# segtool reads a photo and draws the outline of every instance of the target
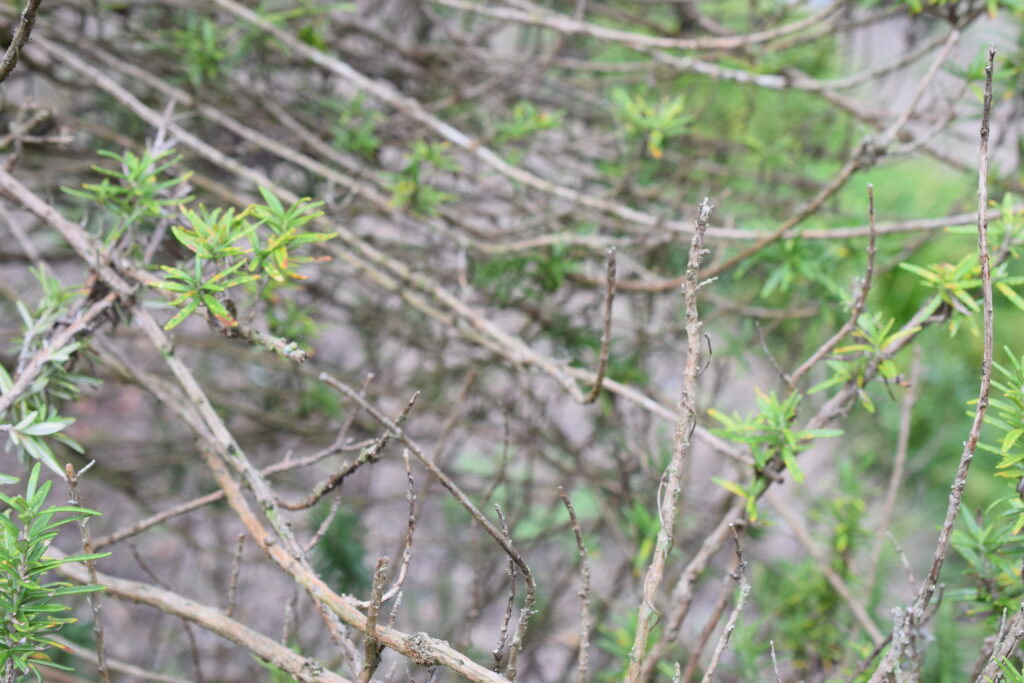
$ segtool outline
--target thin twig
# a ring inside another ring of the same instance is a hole
[[[974,418],[951,487],[945,519],[940,531],[930,569],[911,606],[903,612],[902,620],[894,630],[909,639],[909,646],[913,646],[914,626],[920,623],[938,586],[938,580],[950,543],[954,525],[959,512],[968,475],[989,403],[989,391],[991,382],[993,347],[993,317],[992,283],[988,244],[987,190],[989,125],[992,105],[992,82],[994,66],[995,48],[990,45],[985,72],[985,85],[981,126],[978,178],[978,243],[983,299],[983,353],[979,393]],[[894,636],[893,645],[876,669],[871,679],[873,683],[886,680],[898,666],[905,646]]]
[[[98,672],[102,683],[109,683],[110,679],[104,637],[104,630],[100,616],[101,610],[101,605],[98,592],[91,592],[88,596],[94,620],[93,629]],[[70,493],[70,499],[72,506],[83,507],[79,486],[78,474],[69,462],[65,467],[65,474]],[[87,524],[89,517],[83,517],[79,522],[83,552],[88,555],[94,552],[91,536]],[[94,560],[87,560],[85,564],[89,577],[89,582],[94,585],[98,585],[97,572]]]
[[[182,625],[187,638],[195,672],[196,681],[202,683],[205,679],[202,673],[198,646],[190,620],[186,617],[181,617]],[[163,579],[159,577],[143,558],[134,544],[130,544],[130,550],[133,557],[141,569],[159,586],[169,591],[170,587]]]
[[[506,575],[509,579],[509,590],[504,614],[499,632],[497,644],[492,652],[492,670],[500,672],[502,661],[505,657],[505,648],[507,643],[509,627],[514,607],[516,592],[516,568],[510,556],[507,560]],[[509,538],[509,531],[506,519],[499,505],[495,504],[495,508],[505,535]]]
[[[0,63],[0,82],[5,81],[12,72],[19,60],[21,52],[29,40],[40,4],[42,0],[28,0],[22,12],[20,22]]]
[[[755,319],[754,326],[757,333],[760,345],[765,355],[768,359],[773,368],[782,380],[788,385],[790,381],[790,377],[784,372],[768,346],[766,338],[761,326],[760,321]]]
[[[341,492],[340,488],[333,497],[327,514],[321,522],[311,538],[306,543],[303,547],[304,551],[308,553],[319,543],[326,534],[335,518],[340,508],[341,500]]]
[[[412,472],[410,454],[408,449],[403,449],[403,460],[406,472],[407,485],[406,496],[408,508],[406,533],[403,543],[401,554],[400,566],[393,584],[383,595],[381,599],[382,604],[389,602],[392,598],[396,598],[396,603],[392,611],[392,620],[395,615],[398,607],[397,603],[405,580],[411,560],[412,547],[416,526],[416,500],[415,483]],[[368,603],[356,601],[357,606],[367,608]]]
[[[808,530],[799,517],[790,507],[776,489],[771,489],[766,492],[765,496],[785,520],[800,543],[804,547],[828,582],[843,599],[857,620],[867,633],[875,646],[883,641],[885,636],[871,618],[867,610],[856,598],[846,582],[830,565],[827,559],[821,556]]]
[[[782,681],[779,670],[778,665],[774,643],[774,641],[770,639],[770,652],[774,675],[775,677],[776,683],[782,683]]]
[[[683,475],[691,446],[691,440],[696,424],[696,394],[701,344],[701,324],[697,308],[697,294],[700,284],[698,277],[704,256],[703,239],[712,207],[706,197],[700,205],[689,252],[686,282],[683,287],[684,305],[686,319],[687,347],[682,391],[679,401],[671,458],[662,478],[665,490],[659,509],[660,526],[652,558],[647,570],[643,586],[641,603],[638,609],[636,630],[625,681],[634,683],[640,679],[649,637],[656,613],[655,601],[662,582],[666,562],[673,544],[674,528]]]
[[[886,531],[886,537],[890,542],[901,561],[903,567],[911,590],[917,585],[911,564],[905,552],[890,531]]]
[[[610,247],[607,251],[607,261],[606,284],[603,312],[603,321],[601,345],[595,383],[590,393],[585,396],[582,403],[589,404],[595,401],[601,393],[610,353],[612,314],[612,309],[616,291],[616,261],[615,256],[616,252],[614,247]]]
[[[283,509],[292,510],[300,510],[309,508],[316,504],[321,498],[337,488],[348,477],[365,464],[371,464],[377,462],[380,458],[383,450],[391,439],[391,432],[386,432],[370,446],[363,449],[355,460],[344,464],[337,472],[315,486],[305,498],[299,502],[291,503],[279,500],[279,504]],[[397,425],[403,425],[421,392],[416,391],[411,397],[395,421]]]
[[[742,552],[739,535],[733,527],[733,535],[736,546],[737,568],[734,578],[740,586],[739,596],[713,653],[707,669],[701,683],[709,683],[712,679],[738,620],[752,587],[746,577],[746,564],[742,558]]]
[[[376,564],[367,614],[367,620],[365,629],[364,658],[364,663],[358,678],[359,683],[369,683],[380,662],[380,655],[383,648],[376,637],[377,620],[384,586],[387,580],[388,557],[380,557]]]
[[[527,590],[521,612],[520,623],[524,624],[531,614],[536,592],[536,584],[533,574],[522,555],[515,547],[509,538],[484,516],[455,482],[443,471],[437,465],[407,433],[351,387],[322,371],[319,375],[320,380],[337,390],[362,406],[364,410],[394,435],[396,439],[405,445],[409,450],[437,481],[441,484],[484,530],[513,560],[522,574],[527,585]],[[524,625],[521,629],[517,627],[517,635],[526,629]]]
[[[229,580],[227,600],[225,611],[226,616],[232,616],[236,605],[238,583],[241,567],[241,561],[244,548],[245,534],[240,532],[237,537],[235,551],[232,562]]]
[[[691,681],[699,665],[701,655],[723,616],[728,603],[735,592],[735,573],[739,567],[735,563],[723,577],[722,588],[709,616],[705,621],[696,643],[692,647],[686,666],[683,670],[679,680],[683,683]]]
[[[580,563],[581,588],[578,594],[581,600],[581,608],[579,642],[579,650],[577,672],[577,682],[583,683],[588,679],[590,634],[591,627],[590,604],[590,582],[591,574],[588,551],[584,542],[581,528],[572,504],[563,487],[559,487],[559,494],[569,514],[577,545]]]

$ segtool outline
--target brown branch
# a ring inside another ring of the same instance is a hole
[[[230,571],[226,605],[224,611],[227,616],[232,616],[236,605],[238,581],[241,569],[241,561],[244,548],[245,534],[240,533],[237,537],[235,551],[233,557]]]
[[[283,509],[292,510],[300,510],[309,508],[316,504],[321,498],[334,490],[348,477],[363,465],[377,462],[391,437],[391,433],[387,432],[369,446],[363,449],[355,460],[342,466],[340,470],[315,486],[311,492],[302,501],[295,503],[290,503],[279,500],[279,504]],[[394,422],[399,425],[405,422],[420,393],[415,392]]]
[[[591,391],[583,398],[582,403],[587,404],[593,403],[601,393],[610,353],[612,310],[616,287],[616,272],[615,249],[612,247],[607,250],[606,291],[604,301],[602,334],[598,365],[595,382]]]
[[[97,661],[97,669],[102,683],[109,683],[110,679],[104,637],[104,630],[100,616],[101,606],[98,592],[91,592],[88,596],[94,620],[93,629]],[[65,475],[70,493],[70,501],[73,506],[84,508],[80,492],[78,474],[69,462],[65,467]],[[86,555],[93,553],[94,549],[87,523],[90,518],[84,517],[79,522],[83,551]],[[94,560],[88,560],[85,562],[90,584],[98,585],[97,573]]]
[[[581,600],[581,607],[577,679],[578,683],[584,683],[588,680],[589,666],[589,652],[591,623],[590,606],[590,584],[591,572],[588,552],[582,536],[582,531],[572,504],[563,487],[559,487],[559,494],[569,514],[572,528],[575,536],[580,562],[581,588],[578,594]]]
[[[322,665],[314,660],[303,657],[288,648],[228,617],[219,609],[196,602],[171,591],[156,586],[98,573],[95,579],[105,587],[106,594],[122,600],[154,607],[167,614],[185,619],[242,647],[253,654],[273,664],[303,683],[352,683],[346,679],[324,669]],[[55,570],[62,577],[80,584],[86,584],[92,581],[87,570],[78,564],[63,564]],[[57,558],[63,555],[52,546],[46,553]]]
[[[702,683],[710,683],[718,666],[720,659],[723,654],[750,592],[751,586],[746,576],[746,563],[742,558],[742,553],[739,535],[734,527],[733,536],[736,544],[737,568],[734,578],[740,586],[739,596],[713,653],[707,669],[702,679]]]
[[[20,23],[16,29],[0,63],[0,82],[5,81],[13,71],[19,60],[21,52],[29,40],[40,4],[42,0],[27,0],[21,15]]]
[[[358,678],[358,683],[370,683],[374,673],[379,665],[382,647],[376,637],[376,633],[378,613],[381,605],[383,588],[387,580],[388,559],[382,556],[377,562],[373,578],[371,593],[367,610],[366,635],[364,646],[364,663]]]
[[[705,254],[703,240],[712,207],[706,197],[700,205],[693,238],[690,246],[686,280],[683,291],[687,339],[687,353],[683,375],[683,386],[678,406],[671,458],[662,477],[665,493],[659,505],[659,530],[652,557],[644,579],[641,604],[638,609],[636,631],[624,680],[628,683],[634,683],[640,679],[649,637],[657,611],[655,605],[669,554],[674,544],[674,529],[683,477],[697,420],[696,394],[698,373],[700,369],[701,325],[697,307],[697,296],[701,283],[698,278],[701,265]]]
[[[941,528],[930,568],[912,603],[904,612],[894,631],[893,645],[877,667],[871,679],[872,683],[889,680],[903,655],[904,643],[895,634],[900,634],[913,646],[915,625],[920,623],[937,588],[937,583],[950,543],[954,525],[959,512],[967,479],[988,406],[991,380],[993,347],[993,317],[992,284],[988,244],[987,191],[989,126],[992,103],[992,80],[994,67],[995,47],[990,45],[985,73],[985,85],[981,126],[978,177],[978,246],[983,298],[983,355],[978,399],[974,417],[951,487],[945,519]]]

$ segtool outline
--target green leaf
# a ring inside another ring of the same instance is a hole
[[[1024,429],[1018,428],[1019,429],[1014,429],[1006,434],[1001,445],[1001,451],[1006,454],[1010,449],[1024,433]]]
[[[198,308],[199,302],[193,298],[173,317],[165,324],[164,329],[169,330],[174,328],[182,322]]]
[[[726,490],[744,499],[749,497],[747,492],[739,485],[731,481],[717,477],[711,477],[712,481]]]

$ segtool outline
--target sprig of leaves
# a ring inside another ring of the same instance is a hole
[[[842,435],[844,431],[837,429],[817,429],[793,430],[792,426],[802,395],[795,391],[781,401],[774,391],[767,394],[755,387],[756,399],[759,412],[742,417],[735,411],[731,416],[710,408],[707,413],[725,426],[711,432],[738,443],[749,445],[755,464],[755,473],[759,475],[773,458],[778,458],[791,473],[797,482],[803,482],[804,476],[798,465],[796,455],[810,447],[816,438],[830,438]],[[720,478],[713,479],[717,484],[746,500],[748,515],[753,522],[757,519],[756,500],[764,489],[764,483],[760,477],[756,477],[748,488]]]
[[[57,460],[50,439],[59,442],[78,452],[83,452],[82,445],[63,432],[75,419],[62,417],[58,408],[61,402],[77,399],[83,387],[98,384],[99,380],[72,371],[70,367],[74,358],[83,350],[82,342],[74,341],[48,353],[47,360],[27,389],[16,398],[6,416],[0,416],[0,432],[6,433],[4,452],[14,448],[19,457],[35,459],[45,464],[59,476],[63,476],[62,469]],[[77,295],[76,290],[66,289],[43,269],[34,269],[33,273],[41,284],[43,293],[37,306],[31,312],[21,300],[15,303],[22,320],[23,335],[20,340],[19,366],[47,346],[51,335],[67,312],[70,303]],[[13,390],[13,380],[10,372],[0,364],[0,394],[7,394]]]
[[[693,116],[686,113],[686,96],[680,95],[671,98],[663,97],[656,101],[642,94],[619,87],[612,90],[610,97],[614,106],[614,113],[622,122],[624,129],[629,136],[642,138],[651,157],[655,159],[661,159],[664,153],[664,145],[667,140],[685,134],[694,120]]]
[[[742,418],[737,411],[730,416],[714,409],[707,412],[725,426],[711,431],[735,442],[749,445],[758,471],[762,471],[773,456],[778,456],[797,482],[803,482],[803,474],[796,461],[796,455],[810,446],[814,439],[842,436],[842,429],[813,429],[794,431],[791,426],[802,397],[800,393],[794,392],[781,401],[774,391],[767,394],[755,387],[756,401],[760,411]]]
[[[44,555],[62,526],[86,517],[97,516],[99,512],[75,506],[45,506],[52,481],[39,482],[41,466],[37,463],[32,469],[24,495],[12,496],[0,493],[0,499],[8,508],[0,517],[0,610],[3,616],[0,626],[0,667],[12,681],[14,673],[31,674],[41,681],[40,666],[69,670],[51,660],[46,651],[53,647],[66,649],[52,638],[64,625],[75,622],[74,618],[57,616],[71,608],[58,601],[69,596],[102,590],[102,586],[43,581],[45,574],[64,564],[103,558],[110,553],[96,553],[54,558]],[[0,483],[8,484],[18,482],[17,478],[0,474]]]
[[[916,333],[920,330],[919,326],[892,331],[896,321],[891,318],[884,323],[879,313],[865,313],[858,317],[856,329],[850,334],[857,342],[835,348],[834,353],[836,358],[825,361],[832,373],[829,378],[808,390],[808,394],[814,394],[836,385],[844,385],[850,382],[855,382],[859,399],[864,408],[870,413],[874,413],[876,409],[873,400],[865,388],[865,374],[869,365],[874,362],[878,362],[878,374],[886,381],[898,380],[900,373],[899,368],[893,360],[886,357],[887,352],[894,343]]]
[[[167,275],[167,279],[150,282],[150,286],[179,294],[170,304],[181,307],[175,316],[165,324],[164,329],[171,329],[180,324],[201,305],[205,306],[220,323],[228,327],[234,327],[238,324],[232,312],[218,299],[218,295],[230,288],[258,279],[259,275],[245,274],[230,277],[247,263],[242,259],[208,277],[203,272],[204,260],[197,256],[194,261],[193,273],[189,273],[177,268],[166,266],[160,266]]]
[[[305,197],[286,209],[282,203],[270,190],[260,186],[259,190],[266,204],[250,207],[253,216],[270,230],[271,235],[263,241],[257,232],[248,232],[253,254],[249,266],[250,271],[261,270],[277,282],[284,282],[286,277],[297,279],[306,279],[294,270],[294,266],[313,261],[323,261],[330,257],[295,257],[293,251],[298,247],[309,244],[325,242],[336,237],[338,233],[324,233],[304,231],[305,226],[324,213],[318,210],[324,202],[312,202]]]
[[[157,152],[147,148],[140,157],[129,151],[118,153],[102,149],[97,154],[117,161],[120,168],[110,169],[94,165],[91,169],[106,177],[99,183],[86,183],[79,189],[62,187],[63,191],[72,196],[97,203],[112,210],[116,218],[115,225],[104,234],[104,246],[109,246],[115,242],[130,228],[134,229],[142,221],[163,216],[167,213],[166,207],[189,202],[193,197],[174,197],[174,188],[188,181],[191,171],[180,175],[167,175],[168,171],[181,160],[181,156],[175,156],[170,149]]]
[[[417,140],[414,144],[405,166],[400,172],[389,174],[391,181],[390,189],[392,193],[391,204],[397,207],[408,207],[416,213],[424,215],[435,215],[441,204],[453,201],[456,196],[431,186],[426,181],[426,172],[432,168],[443,171],[459,171],[458,165],[445,154],[450,144]]]

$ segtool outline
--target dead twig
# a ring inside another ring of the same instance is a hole
[[[577,682],[583,683],[588,679],[589,667],[589,652],[591,624],[590,605],[590,586],[591,572],[588,552],[584,542],[581,528],[572,504],[563,487],[559,487],[559,494],[569,514],[577,545],[580,563],[581,588],[578,594],[581,600],[581,606],[578,661],[577,670]]]
[[[652,558],[644,580],[641,603],[638,609],[636,631],[625,679],[629,683],[640,680],[649,636],[656,613],[655,603],[673,541],[674,527],[684,471],[691,447],[691,439],[697,423],[696,400],[697,379],[700,367],[701,325],[697,307],[697,294],[700,287],[699,272],[705,254],[703,240],[712,207],[706,197],[700,205],[690,248],[686,281],[683,287],[684,307],[686,319],[687,351],[683,376],[683,386],[678,407],[677,420],[673,436],[672,456],[662,478],[665,494],[661,499],[659,507],[660,526]]]
[[[29,40],[34,25],[41,0],[27,0],[21,15],[21,19],[3,56],[0,60],[0,82],[5,81],[13,71],[19,60],[22,51]]]
[[[102,683],[109,683],[110,679],[108,667],[103,625],[100,617],[101,609],[99,594],[91,591],[88,596],[94,621],[93,626],[95,645],[97,669]],[[76,507],[83,507],[79,486],[79,474],[69,462],[65,467],[65,476],[69,487],[71,504]],[[83,552],[88,555],[94,552],[91,536],[87,524],[90,517],[83,517],[79,522]],[[85,564],[89,577],[89,582],[94,585],[98,584],[95,560],[86,560]]]
[[[244,548],[245,534],[240,533],[237,537],[235,551],[233,556],[229,580],[227,600],[225,608],[225,614],[229,617],[233,615],[236,604],[238,582],[241,569],[241,561]]]
[[[930,568],[911,605],[903,612],[894,629],[893,645],[879,664],[871,678],[872,683],[880,683],[893,675],[905,653],[905,649],[914,647],[916,625],[921,623],[927,608],[938,587],[938,580],[950,543],[955,522],[959,512],[967,479],[989,402],[993,355],[993,317],[992,283],[988,244],[987,190],[989,125],[992,105],[992,80],[994,67],[995,47],[990,45],[985,72],[985,85],[980,136],[980,148],[978,174],[978,244],[983,300],[983,354],[978,401],[970,430],[951,487],[945,519],[941,528]]]
[[[585,396],[582,403],[589,404],[595,401],[601,392],[610,353],[612,310],[616,289],[616,264],[614,247],[610,247],[607,251],[607,261],[606,284],[603,312],[603,319],[602,334],[598,366],[594,385],[590,393]]]
[[[516,580],[517,574],[515,565],[510,557],[507,557],[506,575],[509,579],[509,587],[504,614],[499,632],[497,644],[492,652],[492,670],[499,673],[504,660],[509,628],[514,607],[516,594]],[[500,521],[503,533],[510,540],[507,521],[499,505],[495,504],[495,509]]]
[[[712,655],[709,665],[702,679],[702,683],[708,683],[712,680],[721,658],[728,644],[731,635],[741,614],[750,591],[751,586],[746,576],[746,564],[742,557],[742,550],[738,533],[733,527],[733,535],[736,546],[737,564],[736,572],[733,577],[739,585],[739,596]]]
[[[377,620],[382,598],[383,587],[387,580],[388,559],[382,556],[377,562],[372,584],[371,595],[368,603],[364,650],[364,663],[358,678],[358,683],[369,683],[380,662],[380,655],[383,649],[376,637]]]

